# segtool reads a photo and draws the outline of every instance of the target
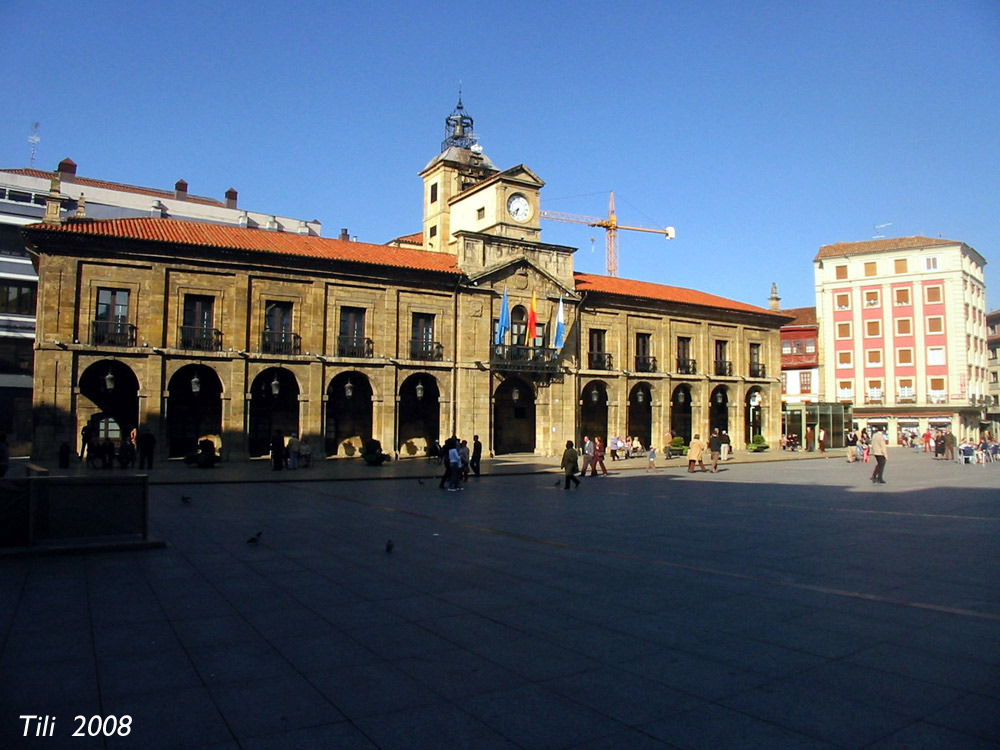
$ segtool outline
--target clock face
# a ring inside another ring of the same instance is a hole
[[[508,199],[507,206],[510,216],[517,221],[525,221],[529,219],[532,213],[530,204],[525,196],[519,193],[513,195]]]

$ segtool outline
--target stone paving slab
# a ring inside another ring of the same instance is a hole
[[[689,474],[680,465],[652,474],[608,465],[613,474],[567,492],[555,484],[552,465],[522,460],[449,494],[406,468],[372,479],[336,477],[292,481],[290,472],[258,481],[218,473],[215,481],[150,487],[151,530],[165,549],[0,559],[0,747],[285,748],[904,748],[1000,748],[1000,465],[966,467],[894,450],[883,487],[866,481],[870,468],[835,460],[748,461],[728,464],[717,474]],[[71,737],[75,716],[131,716],[128,736]],[[58,717],[53,737],[24,737],[22,714]]]

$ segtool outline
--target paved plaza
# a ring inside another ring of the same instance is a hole
[[[420,748],[936,748],[1000,748],[1000,464],[964,466],[894,448],[883,486],[869,483],[870,465],[849,465],[841,458],[729,462],[719,474],[688,474],[681,462],[647,475],[638,460],[566,492],[552,461],[486,462],[491,473],[455,492],[438,490],[435,466],[420,462],[345,477],[317,472],[270,472],[261,464],[204,472],[183,467],[158,467],[150,489],[151,535],[167,544],[159,550],[0,557],[0,747],[5,748]],[[56,717],[51,737],[33,737],[40,723],[20,716]],[[112,737],[72,737],[102,724]]]

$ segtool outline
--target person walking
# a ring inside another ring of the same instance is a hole
[[[290,470],[294,470],[298,468],[299,451],[300,443],[297,437],[297,433],[292,433],[289,438],[286,446],[287,456],[287,468]]]
[[[445,442],[441,448],[440,453],[443,466],[443,472],[440,479],[439,488],[444,489],[451,476],[450,450],[457,441],[457,437],[449,437]]]
[[[619,438],[614,434],[609,441],[609,449],[612,462],[618,460],[617,452],[619,445]]]
[[[870,480],[874,483],[886,483],[884,479],[884,471],[887,458],[887,444],[884,434],[881,429],[876,429],[875,433],[871,440],[870,453],[875,459],[876,465]]]
[[[820,427],[818,433],[818,443],[820,452],[826,452],[826,446],[827,434],[825,428]]]
[[[156,442],[155,436],[151,430],[146,428],[140,434],[137,440],[137,444],[139,463],[139,469],[152,469]]]
[[[571,480],[578,489],[581,483],[575,475],[577,471],[578,453],[572,440],[567,440],[566,447],[561,461],[561,465],[565,474],[565,484],[564,489],[569,490]]]
[[[461,462],[460,472],[462,482],[467,482],[470,471],[471,457],[470,450],[466,440],[461,440],[459,447],[459,454]]]
[[[858,438],[856,433],[852,429],[847,432],[845,439],[847,455],[847,462],[853,463],[857,461],[857,454]]]
[[[597,476],[597,470],[599,465],[602,471],[602,476],[609,476],[604,462],[605,454],[605,450],[603,442],[600,437],[595,437],[593,444],[594,453],[591,459],[591,476]]]
[[[711,469],[712,473],[717,473],[718,469],[718,464],[721,457],[722,443],[719,429],[715,428],[713,431],[709,441],[709,448],[711,456],[712,465]]]
[[[646,473],[652,472],[656,474],[657,470],[655,464],[656,456],[656,452],[655,447],[651,446],[649,450],[647,456],[647,460],[648,458]]]
[[[703,462],[703,455],[706,448],[705,444],[701,439],[699,434],[695,434],[689,445],[688,452],[688,473],[694,473],[694,469],[696,462],[701,468],[702,472],[708,472]]]
[[[470,461],[470,467],[473,473],[476,477],[480,477],[480,470],[482,453],[483,447],[478,435],[474,435],[473,440],[473,446]]]
[[[465,489],[459,486],[462,475],[462,462],[458,439],[454,437],[450,439],[450,446],[448,450],[448,460],[450,468],[449,491],[458,491]]]
[[[731,456],[731,441],[726,430],[721,431],[721,459],[723,462],[728,461]]]
[[[592,461],[594,453],[594,445],[588,436],[584,436],[582,450],[582,466],[581,477],[585,477],[588,469]]]

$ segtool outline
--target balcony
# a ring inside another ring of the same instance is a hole
[[[262,335],[261,348],[262,353],[270,354],[297,355],[301,354],[301,337],[297,334],[289,332],[279,331],[264,331]]]
[[[758,362],[751,362],[749,365],[749,377],[754,378],[766,378],[766,367],[764,363]]]
[[[733,366],[731,361],[719,360],[715,360],[714,365],[714,374],[717,376],[733,376]]]
[[[443,345],[437,342],[430,341],[419,339],[412,339],[410,342],[410,358],[415,360],[432,361],[443,361]]]
[[[337,357],[368,358],[373,357],[373,341],[368,338],[353,336],[338,336],[337,343]]]
[[[92,345],[100,346],[132,347],[136,345],[137,327],[123,322],[113,321],[92,321]]]
[[[843,402],[853,402],[853,393],[852,389],[838,389],[838,401]]]
[[[181,326],[179,348],[203,351],[221,351],[223,333],[217,329],[193,326]]]
[[[635,358],[635,368],[636,372],[653,373],[657,372],[657,364],[656,357],[652,356],[643,356],[637,355]]]
[[[490,362],[491,366],[499,370],[530,372],[543,372],[555,369],[558,350],[550,347],[500,344],[492,346]]]
[[[937,391],[933,390],[928,393],[928,399],[931,404],[943,404],[948,402],[947,391]]]
[[[611,370],[613,366],[613,361],[611,353],[603,352],[595,352],[591,351],[588,356],[588,365],[590,369],[599,370]]]
[[[678,358],[677,361],[676,371],[678,374],[691,375],[697,374],[697,364],[695,359]]]
[[[866,395],[865,400],[865,404],[875,404],[879,405],[883,403],[883,390],[880,388],[869,388]]]
[[[902,387],[897,391],[896,401],[901,404],[906,403],[916,403],[916,396],[913,388]]]

